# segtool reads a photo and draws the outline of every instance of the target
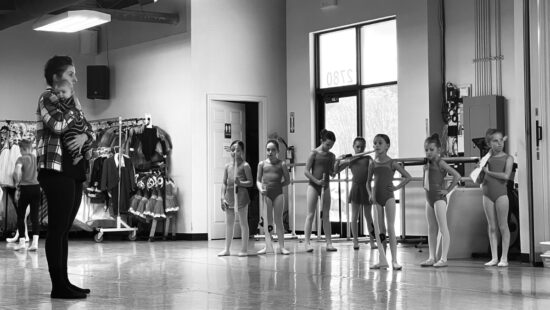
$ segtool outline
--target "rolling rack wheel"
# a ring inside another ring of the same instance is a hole
[[[99,232],[98,233],[94,235],[94,241],[97,243],[101,243],[103,240],[103,233]]]
[[[128,240],[133,241],[137,240],[136,239],[137,235],[136,231],[131,231],[133,232],[130,232],[128,236]]]

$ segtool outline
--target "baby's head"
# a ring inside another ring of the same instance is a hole
[[[25,139],[21,139],[23,140],[19,141],[19,146],[21,154],[31,154],[33,150],[33,144],[31,140]]]
[[[62,99],[66,99],[70,98],[73,94],[73,89],[72,85],[69,81],[65,80],[58,80],[60,81],[56,82],[54,86],[56,91],[58,92],[60,98]]]

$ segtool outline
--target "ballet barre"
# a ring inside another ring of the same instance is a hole
[[[290,184],[291,188],[292,222],[292,237],[296,239],[296,184],[305,184],[309,183],[309,179],[296,179],[296,167],[305,167],[307,163],[293,163],[288,165],[291,171],[290,175],[291,177]],[[349,167],[345,167],[345,178],[338,178],[329,180],[330,183],[337,183],[346,182],[345,187],[346,223],[346,239],[350,241],[350,219],[349,196],[349,182],[353,181],[349,177]],[[406,185],[400,191],[399,203],[401,208],[401,239],[404,240],[406,236],[406,218],[405,214],[406,196]],[[428,159],[424,157],[418,157],[414,158],[397,158],[393,160],[400,163],[404,166],[418,166],[425,165],[428,161]],[[480,158],[478,157],[448,157],[444,158],[440,158],[445,162],[453,164],[464,163],[477,163]],[[317,238],[319,241],[321,237],[320,224],[320,210],[317,210]],[[414,177],[410,180],[416,182],[423,182],[423,177]],[[460,181],[471,181],[470,177],[466,176],[461,178]],[[340,215],[340,232],[342,233],[343,223]],[[398,178],[394,178],[394,181],[400,181],[404,179],[400,177]],[[340,196],[338,198],[341,202],[341,190],[338,195]],[[452,180],[452,177],[446,177],[446,180]]]

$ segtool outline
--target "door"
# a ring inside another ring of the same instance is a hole
[[[215,100],[210,106],[209,117],[209,166],[208,202],[209,234],[209,239],[221,239],[225,238],[225,215],[220,206],[222,181],[224,172],[224,168],[227,163],[231,163],[231,157],[229,152],[224,149],[228,148],[233,140],[242,140],[246,146],[245,135],[245,105],[241,103],[237,103],[228,101],[219,101]],[[240,227],[236,222],[235,237],[240,237]]]

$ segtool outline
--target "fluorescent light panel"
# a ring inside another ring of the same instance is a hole
[[[61,32],[72,33],[106,23],[111,21],[111,15],[100,12],[89,10],[78,10],[76,11],[67,11],[63,13],[45,18],[38,21],[33,25],[33,29],[37,31],[42,31]]]

